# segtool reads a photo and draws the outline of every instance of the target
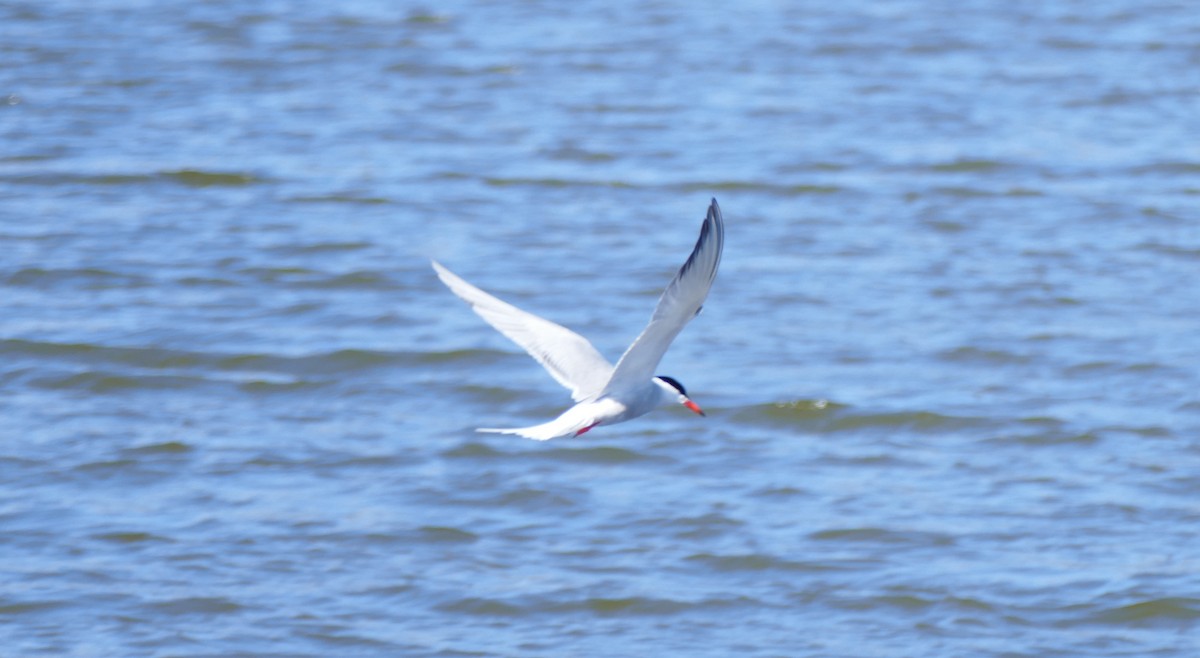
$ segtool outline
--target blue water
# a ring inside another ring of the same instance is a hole
[[[732,11],[670,2],[483,3],[116,2],[10,2],[0,6],[0,589],[0,654],[15,656],[815,656],[1194,657],[1200,649],[1200,314],[1196,294],[1200,264],[1200,19],[1188,3],[1105,0],[1089,3],[749,2]],[[472,430],[543,423],[569,405],[567,392],[440,285],[427,262],[435,257],[478,286],[583,333],[614,360],[647,320],[659,292],[688,254],[711,196],[726,212],[726,256],[704,313],[681,335],[662,365],[710,415],[702,419],[678,408],[547,444]]]

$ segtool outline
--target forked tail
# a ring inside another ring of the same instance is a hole
[[[592,419],[577,416],[571,417],[570,410],[554,420],[538,425],[520,428],[478,428],[476,432],[489,433],[496,433],[516,435],[535,440],[543,441],[559,437],[577,435],[591,428],[595,423]]]

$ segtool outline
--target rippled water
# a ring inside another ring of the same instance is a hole
[[[0,4],[0,571],[0,642],[4,655],[807,656],[1196,656],[1200,642],[1200,346],[1196,289],[1200,259],[1200,19],[1187,3],[1104,0],[1090,3],[746,2],[734,13],[669,2],[488,3],[139,2]],[[472,433],[475,426],[524,426],[552,418],[570,399],[547,375],[440,286],[427,264],[435,256],[476,284],[582,332],[614,359],[647,319],[658,292],[689,251],[710,195],[719,198],[728,221],[725,261],[704,314],[683,333],[661,368],[686,384],[709,418],[674,409],[550,444]]]

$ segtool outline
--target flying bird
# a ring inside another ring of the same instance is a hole
[[[689,398],[683,385],[671,377],[653,374],[667,349],[686,324],[700,312],[717,272],[723,249],[724,225],[718,202],[712,199],[692,253],[662,294],[648,325],[613,366],[582,336],[562,326],[517,308],[473,286],[437,262],[432,260],[433,268],[442,282],[499,332],[524,349],[560,383],[569,390],[576,404],[551,421],[534,426],[518,428],[478,428],[479,432],[511,434],[537,440],[544,440],[571,435],[578,436],[597,426],[624,422],[648,413],[662,404],[679,403],[703,417],[702,409]]]

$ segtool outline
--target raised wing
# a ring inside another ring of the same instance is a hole
[[[572,392],[572,398],[577,402],[596,397],[611,377],[614,368],[586,339],[566,328],[510,305],[468,283],[435,261],[431,263],[439,278],[451,291],[471,305],[474,311],[498,331],[528,352],[539,363],[561,384]]]
[[[723,250],[724,230],[723,219],[717,202],[714,198],[709,207],[696,244],[690,256],[661,296],[649,324],[619,360],[609,382],[604,386],[603,394],[631,389],[649,381],[667,349],[686,324],[698,314],[715,278]]]

